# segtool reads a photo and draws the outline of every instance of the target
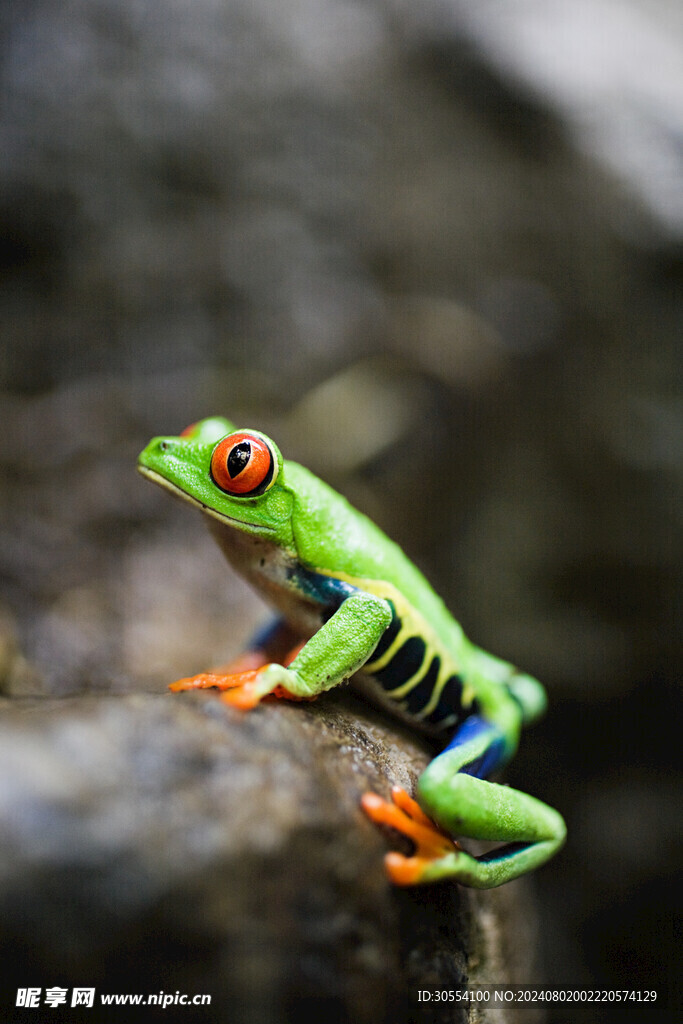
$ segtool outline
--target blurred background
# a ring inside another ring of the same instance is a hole
[[[422,567],[476,642],[540,676],[551,694],[548,718],[528,734],[507,778],[562,810],[570,826],[567,850],[536,877],[546,982],[585,987],[654,988],[674,999],[677,978],[674,930],[679,791],[675,617],[680,582],[681,397],[677,346],[681,323],[683,20],[674,0],[525,0],[279,0],[156,0],[22,0],[0,7],[2,58],[0,133],[0,395],[3,429],[0,433],[0,685],[9,697],[151,690],[236,653],[264,612],[257,599],[223,566],[197,520],[134,474],[135,459],[147,440],[216,412],[272,435],[287,456],[302,461],[375,519]],[[622,1008],[555,1010],[550,1020],[622,1020]]]

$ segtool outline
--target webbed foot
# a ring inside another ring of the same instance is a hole
[[[315,697],[302,697],[292,694],[282,685],[264,685],[263,674],[268,664],[261,664],[257,667],[239,671],[226,672],[219,670],[181,679],[171,684],[169,688],[173,693],[196,689],[215,688],[224,692],[221,699],[226,703],[241,710],[250,710],[258,705],[262,699],[270,697],[297,701],[315,699]]]
[[[430,880],[434,873],[433,868],[446,858],[451,862],[454,854],[462,853],[460,845],[444,832],[438,829],[406,791],[399,787],[392,787],[392,803],[373,793],[365,793],[361,800],[361,806],[370,819],[377,824],[388,825],[408,837],[416,846],[415,852],[410,858],[396,852],[390,852],[385,857],[385,867],[392,882],[397,885],[407,886]]]
[[[222,697],[226,702],[243,710],[251,709],[258,704],[263,694],[259,694],[256,681],[261,672],[260,668],[226,674],[219,672],[204,673],[191,677],[183,678],[169,685],[169,689],[174,692],[179,692],[196,689],[215,688],[225,692]]]

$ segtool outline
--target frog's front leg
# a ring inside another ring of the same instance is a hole
[[[395,853],[387,854],[386,865],[391,879],[398,885],[415,885],[449,878],[476,888],[490,888],[500,885],[541,865],[558,851],[564,842],[566,831],[563,819],[554,809],[527,794],[477,777],[494,769],[504,750],[505,736],[500,728],[478,716],[471,716],[459,729],[449,747],[434,759],[417,782],[419,806],[436,823],[431,842],[423,831],[417,834],[413,822],[404,826],[396,809],[373,794],[366,794],[362,804],[369,817],[378,822],[392,825],[417,842],[417,854],[411,858]],[[506,844],[477,859],[454,844],[451,849],[444,848],[444,833],[482,840],[500,841]]]
[[[209,674],[189,680],[182,680],[171,686],[174,690],[213,686],[226,690],[223,700],[244,710],[254,707],[264,697],[276,691],[294,699],[310,698],[337,685],[362,667],[374,650],[392,618],[391,608],[385,600],[359,590],[347,597],[331,617],[298,652],[288,666],[272,663],[232,675],[223,676]]]

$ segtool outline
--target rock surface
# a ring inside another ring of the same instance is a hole
[[[97,992],[210,993],[210,1010],[192,1010],[192,1020],[281,1022],[307,1019],[356,1022],[466,1021],[462,1008],[418,1002],[418,989],[458,989],[465,981],[507,981],[530,977],[533,940],[524,882],[489,893],[473,893],[451,884],[425,891],[393,890],[385,880],[381,858],[388,844],[359,811],[358,797],[367,787],[386,793],[390,782],[410,786],[429,755],[414,739],[401,733],[347,691],[306,706],[269,702],[244,718],[207,693],[176,697],[152,694],[6,702],[0,726],[0,931],[4,953],[3,973],[12,985],[96,986]],[[167,1008],[164,1020],[190,1020],[187,1008]],[[4,1005],[1,1019],[8,1020],[13,1009]]]

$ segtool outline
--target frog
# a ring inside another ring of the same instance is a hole
[[[542,716],[547,704],[545,689],[536,678],[474,644],[423,573],[388,535],[339,493],[299,463],[284,458],[273,440],[258,429],[238,427],[223,416],[210,416],[190,425],[178,435],[154,437],[139,456],[138,468],[142,475],[200,511],[230,565],[257,590],[276,615],[233,662],[171,683],[173,693],[214,688],[227,705],[244,713],[271,699],[307,701],[351,680],[364,696],[410,723],[432,746],[433,757],[417,779],[413,796],[404,787],[391,786],[388,799],[375,792],[362,793],[359,804],[369,819],[387,835],[394,829],[411,842],[408,854],[392,850],[384,856],[387,875],[396,886],[413,886],[450,880],[480,890],[500,886],[544,864],[563,846],[567,830],[559,812],[532,795],[492,780],[516,753],[522,729]],[[461,839],[497,844],[479,856],[462,846]]]

